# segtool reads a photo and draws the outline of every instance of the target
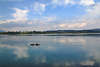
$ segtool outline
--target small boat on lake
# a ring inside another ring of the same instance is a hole
[[[30,44],[30,46],[40,46],[40,44],[38,43],[34,43]]]

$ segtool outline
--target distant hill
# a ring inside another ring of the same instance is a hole
[[[90,29],[96,31],[100,31],[100,29]]]
[[[91,29],[87,30],[59,30],[47,31],[45,32],[56,32],[61,33],[65,32],[70,33],[100,33],[100,29]]]

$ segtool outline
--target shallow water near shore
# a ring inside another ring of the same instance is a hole
[[[26,36],[4,35],[0,35],[0,67],[100,67],[100,37],[96,36]],[[38,43],[41,45],[37,46],[30,46],[31,43]]]

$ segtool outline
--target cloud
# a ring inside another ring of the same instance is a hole
[[[21,24],[22,23],[18,24],[20,23],[12,23],[6,24],[2,24],[0,27],[2,27],[2,29],[8,31],[8,30],[11,31],[29,31],[38,30],[36,31],[42,30],[40,31],[46,30],[50,30],[63,29],[81,29],[87,26],[88,25],[86,21],[79,21],[75,20],[71,21],[64,20],[66,21],[58,21],[57,17],[55,16],[45,16],[41,18],[34,18],[34,19]],[[5,26],[7,27],[4,27]]]
[[[85,6],[90,6],[95,4],[95,1],[93,0],[80,0],[80,3],[78,4]]]
[[[7,20],[0,20],[0,24],[9,23],[13,21],[14,20],[11,19]]]
[[[35,2],[33,6],[33,9],[35,13],[42,14],[44,11],[45,13],[46,8],[46,4],[41,3],[37,2]]]
[[[23,10],[18,8],[14,8],[12,9],[16,12],[12,14],[13,19],[3,20],[0,21],[0,24],[6,23],[17,22],[24,22],[28,20],[27,15],[27,13],[30,11],[26,10]]]
[[[40,21],[51,22],[56,20],[58,18],[55,16],[44,16],[44,18],[43,16],[41,20],[40,18]],[[39,19],[38,18],[38,20],[39,20]]]
[[[8,27],[9,27],[10,28],[5,30],[28,30],[28,29],[31,30],[48,30],[52,29],[50,30],[61,29],[83,29],[84,27],[87,28],[92,28],[98,26],[96,27],[100,27],[99,19],[100,15],[100,3],[97,3],[93,0],[77,0],[79,1],[75,0],[52,0],[48,3],[40,2],[34,2],[34,5],[32,2],[33,6],[32,4],[32,10],[34,10],[33,13],[37,14],[33,17],[38,16],[40,17],[38,18],[32,18],[32,20],[28,20],[28,13],[30,9],[26,10],[28,9],[24,9],[14,8],[12,9],[16,12],[11,15],[13,17],[12,19],[2,20],[0,22],[0,27],[3,29],[7,28]],[[66,19],[62,20],[62,21],[58,18],[55,16],[42,16],[42,12],[43,14],[46,10],[46,7],[48,7],[52,8],[52,5],[59,6],[66,6],[70,4],[70,5],[77,4],[79,6],[85,6],[86,14],[83,15],[78,18],[77,17],[73,23],[72,24],[73,18],[71,21],[63,23],[63,21],[66,21]],[[84,22],[82,21],[83,22],[78,22],[76,21],[80,19],[82,20],[86,20]],[[11,24],[11,23],[15,23],[16,24]],[[3,27],[4,25],[5,25],[5,27]],[[1,24],[5,24],[3,25]],[[8,25],[7,27],[7,23]]]
[[[5,16],[0,16],[0,18],[3,18]]]
[[[52,4],[57,6],[58,4],[60,6],[65,5],[65,6],[69,4],[75,4],[75,1],[73,0],[52,0]]]
[[[27,14],[29,11],[28,10],[24,10],[16,8],[13,9],[16,11],[14,14],[11,15],[15,18],[13,19],[17,21],[21,21],[25,20],[26,22],[27,18]]]
[[[100,17],[100,3],[96,3],[92,8],[88,8],[86,11],[87,11],[89,17],[94,17],[92,18],[96,17]]]
[[[100,20],[100,11],[99,13],[100,9],[100,3],[96,3],[96,4],[86,9],[86,14],[82,16],[84,17],[81,17],[81,19],[84,19],[88,25],[87,24],[87,28],[91,29],[92,28],[100,28],[100,22],[99,24]]]
[[[70,4],[71,5],[77,5],[75,4],[85,6],[90,6],[95,4],[95,1],[93,0],[77,0],[79,1],[75,0],[52,0],[52,2],[51,3],[56,6],[65,6]]]
[[[70,28],[74,28],[72,29],[77,28],[81,28],[86,26],[88,24],[86,23],[78,23],[68,24],[64,23],[66,24],[61,24],[58,26],[65,29]]]
[[[22,23],[10,23],[0,24],[0,29],[7,31],[9,30],[10,31],[26,31],[39,30],[48,30],[53,29],[53,26],[55,25],[53,25],[56,20],[56,16],[42,16],[42,18],[34,18],[31,20],[27,20],[26,22]],[[7,21],[7,20],[6,19],[6,21]]]

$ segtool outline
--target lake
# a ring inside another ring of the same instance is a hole
[[[34,36],[28,36],[4,35],[0,35],[0,67],[100,67],[100,36],[43,36],[41,35],[42,36],[37,35],[39,36],[32,35]],[[37,46],[31,46],[29,45],[33,43],[38,43],[41,45]]]

